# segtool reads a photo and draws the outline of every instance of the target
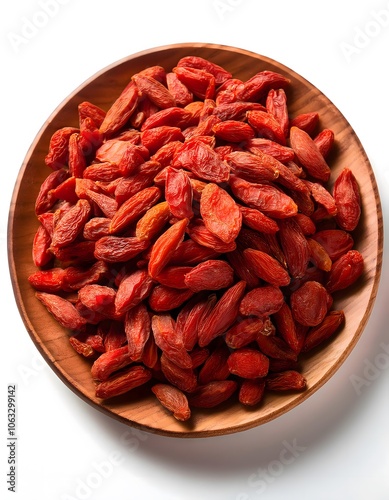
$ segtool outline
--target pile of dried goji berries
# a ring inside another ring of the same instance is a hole
[[[344,312],[332,309],[332,293],[352,285],[363,271],[363,257],[354,248],[352,232],[358,224],[361,208],[358,185],[352,172],[346,167],[334,182],[332,193],[325,187],[332,173],[326,159],[334,141],[334,133],[327,128],[317,132],[320,117],[315,112],[289,117],[287,101],[288,78],[272,71],[260,71],[247,81],[240,81],[223,68],[201,57],[189,56],[181,59],[169,73],[159,66],[150,67],[136,74],[107,112],[87,101],[78,106],[79,128],[65,127],[53,133],[45,163],[52,171],[42,185],[36,201],[36,213],[40,223],[33,244],[33,261],[40,269],[28,278],[38,298],[62,326],[70,331],[70,343],[79,354],[91,359],[91,376],[96,382],[96,396],[104,399],[123,394],[146,382],[160,402],[179,420],[188,420],[194,407],[214,407],[234,395],[244,405],[258,405],[267,391],[304,390],[307,382],[299,370],[298,357],[334,335],[344,320]]]

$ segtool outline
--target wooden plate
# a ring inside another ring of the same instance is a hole
[[[371,313],[377,290],[381,267],[383,238],[382,229],[382,215],[377,187],[372,168],[360,142],[349,124],[339,111],[318,89],[286,66],[266,57],[240,49],[218,45],[194,43],[160,47],[138,53],[118,62],[98,73],[73,92],[50,116],[38,134],[28,152],[17,179],[10,212],[8,241],[9,245],[9,263],[16,300],[24,323],[36,346],[59,377],[78,395],[97,409],[129,425],[160,434],[183,437],[200,437],[232,433],[263,424],[287,412],[317,391],[335,372],[350,353],[361,335]],[[152,65],[162,65],[167,70],[175,66],[177,61],[185,55],[198,55],[211,60],[229,70],[234,76],[244,80],[263,69],[273,70],[288,76],[293,81],[288,98],[291,115],[313,111],[320,112],[321,128],[330,127],[335,133],[337,143],[336,150],[330,159],[334,179],[345,165],[354,171],[360,186],[363,205],[363,215],[356,234],[356,248],[364,255],[366,267],[364,274],[356,286],[336,296],[335,306],[345,310],[346,323],[343,329],[324,350],[315,352],[303,359],[303,372],[308,382],[308,388],[304,393],[267,395],[264,404],[254,409],[246,409],[234,401],[216,409],[194,411],[190,423],[179,423],[158,404],[153,395],[136,390],[113,401],[103,403],[94,396],[94,385],[90,373],[90,363],[74,352],[68,341],[68,333],[59,326],[37,300],[26,278],[35,270],[31,256],[32,242],[37,226],[34,205],[41,183],[49,173],[44,161],[51,135],[60,127],[78,124],[77,105],[86,99],[106,109],[120,93],[134,73]]]

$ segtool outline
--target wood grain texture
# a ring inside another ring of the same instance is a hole
[[[382,213],[377,187],[372,168],[360,142],[348,122],[334,105],[314,86],[287,67],[269,58],[236,48],[217,45],[193,43],[161,47],[138,53],[118,62],[98,73],[73,92],[52,114],[40,130],[27,154],[16,183],[10,211],[8,241],[9,264],[15,296],[25,326],[37,347],[54,371],[75,393],[97,409],[125,423],[151,432],[180,437],[204,437],[241,431],[267,422],[290,410],[313,394],[333,375],[350,353],[360,337],[371,313],[378,286],[381,267],[383,239]],[[244,80],[261,70],[268,69],[287,75],[292,81],[288,99],[291,116],[306,112],[317,111],[320,115],[320,126],[330,128],[335,132],[336,146],[329,160],[335,179],[342,168],[347,166],[354,172],[361,189],[363,215],[355,235],[356,247],[364,256],[366,265],[364,274],[357,284],[345,293],[335,293],[335,307],[345,309],[346,323],[343,329],[323,351],[316,351],[302,359],[303,372],[309,382],[307,391],[297,394],[267,395],[263,404],[255,409],[246,409],[234,401],[212,410],[195,410],[190,423],[180,423],[164,410],[148,392],[137,390],[108,402],[101,403],[94,395],[94,385],[90,373],[90,363],[74,352],[68,341],[68,333],[58,325],[37,300],[26,278],[35,270],[31,256],[32,242],[37,226],[34,210],[34,203],[42,181],[49,173],[44,161],[51,135],[61,126],[78,125],[77,105],[86,99],[107,110],[134,73],[146,67],[157,64],[169,69],[175,66],[179,58],[188,55],[198,55],[209,59],[231,71],[234,76]]]

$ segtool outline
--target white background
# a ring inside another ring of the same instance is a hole
[[[372,316],[359,343],[338,372],[323,388],[302,405],[277,420],[255,429],[223,437],[188,440],[138,433],[96,411],[73,394],[56,376],[38,354],[18,314],[9,277],[6,246],[8,212],[13,187],[25,155],[37,132],[54,109],[67,95],[97,71],[130,54],[156,46],[182,42],[209,42],[236,46],[268,56],[292,68],[318,87],[341,110],[357,133],[372,164],[381,194],[384,216],[389,216],[388,92],[389,28],[389,2],[380,0],[328,0],[324,2],[279,0],[275,2],[256,0],[144,0],[140,1],[104,0],[20,0],[16,2],[1,2],[1,98],[0,119],[1,135],[0,230],[1,268],[0,433],[0,497],[28,500],[104,499],[223,500],[269,499],[330,500],[385,500],[389,498],[389,353],[387,307],[389,268],[384,265],[380,289]],[[17,494],[7,492],[6,401],[8,383],[17,384],[18,394]],[[51,5],[50,16],[42,14],[47,3]]]

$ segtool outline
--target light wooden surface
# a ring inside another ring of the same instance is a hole
[[[75,90],[52,114],[39,132],[26,156],[16,183],[10,211],[8,240],[10,269],[16,301],[27,330],[39,350],[56,373],[75,393],[97,409],[132,426],[165,435],[183,437],[204,437],[240,431],[265,423],[285,413],[308,398],[330,378],[348,356],[360,337],[372,310],[380,276],[383,240],[382,214],[377,186],[370,163],[356,135],[347,121],[335,106],[310,83],[287,67],[263,56],[235,48],[208,44],[181,44],[153,49],[133,55],[103,70]],[[146,67],[157,64],[164,66],[167,70],[174,67],[179,58],[188,55],[199,55],[225,67],[236,77],[245,80],[258,71],[266,69],[283,73],[292,80],[291,91],[287,93],[291,116],[305,112],[317,111],[320,115],[320,127],[334,129],[337,145],[329,160],[334,178],[346,166],[352,169],[360,186],[363,205],[363,214],[355,236],[357,248],[365,257],[365,271],[358,284],[343,293],[336,294],[334,307],[345,309],[346,323],[343,329],[323,351],[316,351],[302,359],[303,372],[308,382],[308,388],[304,393],[267,395],[263,404],[253,409],[247,409],[234,401],[212,410],[194,410],[190,423],[179,423],[159,405],[153,396],[141,390],[136,390],[112,401],[103,403],[94,396],[94,384],[90,375],[90,362],[77,355],[68,342],[68,334],[56,322],[36,299],[26,277],[36,270],[31,258],[32,240],[37,227],[34,205],[40,185],[49,172],[44,162],[50,138],[54,131],[63,126],[78,125],[77,105],[84,100],[88,100],[106,109],[120,93],[134,73]]]

